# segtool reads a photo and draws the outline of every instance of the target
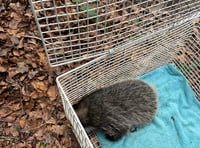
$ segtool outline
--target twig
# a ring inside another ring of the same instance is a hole
[[[27,36],[29,35],[23,37],[27,38],[31,38],[36,39],[42,41],[42,39],[38,37],[34,36]]]
[[[34,36],[27,36],[29,35],[23,37],[27,38],[31,38],[36,39],[42,41],[42,39],[38,37]],[[46,43],[50,43],[51,42],[45,41]]]
[[[0,136],[0,139],[16,139],[16,137],[6,136]]]
[[[13,121],[6,120],[2,119],[0,119],[0,122],[5,122],[12,123]]]
[[[43,126],[48,124],[44,123],[43,124],[37,127],[30,129],[30,131],[32,131],[42,127]]]

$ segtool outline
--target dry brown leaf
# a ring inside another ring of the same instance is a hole
[[[22,117],[19,121],[19,124],[21,128],[24,128],[26,126],[27,120],[26,122],[26,117]]]
[[[9,87],[6,86],[4,86],[0,88],[0,94],[1,94]]]
[[[6,110],[5,108],[1,108],[0,111],[0,118],[3,118],[7,116],[11,111]]]
[[[35,103],[31,98],[31,100],[25,103],[25,110],[31,111],[29,110],[33,109]]]
[[[29,118],[42,118],[43,116],[42,112],[39,110],[35,110],[37,111],[32,111],[28,114],[29,116]]]
[[[35,76],[38,72],[39,71],[35,71],[31,70],[33,71],[29,71],[28,76],[29,79],[32,79],[34,76],[35,78]]]
[[[16,56],[20,56],[20,54],[18,50],[13,50],[13,55]]]
[[[40,60],[41,64],[46,65],[47,65],[47,60],[45,54],[41,52],[38,53]]]
[[[45,122],[48,124],[56,124],[56,120],[52,117],[50,119]]]
[[[18,25],[21,21],[22,19],[17,13],[13,12],[9,15],[13,18],[9,23],[9,28],[14,30],[17,29],[18,29]]]
[[[39,101],[41,108],[44,108],[48,105],[49,101],[48,99],[43,99],[39,100]]]
[[[8,29],[7,28],[7,33],[8,31],[9,35],[13,35],[16,36],[16,35],[18,32],[18,30]]]
[[[29,119],[27,123],[28,125],[31,129],[32,130],[37,130],[41,128],[42,128],[43,124],[43,120],[42,119],[38,119],[34,118],[30,120]]]
[[[6,40],[8,37],[9,36],[5,33],[0,33],[0,39],[2,40]]]
[[[58,93],[57,94],[56,86],[50,86],[47,92],[48,95],[51,101],[54,101],[55,100]]]
[[[0,26],[0,32],[4,32],[4,28]]]
[[[45,79],[45,76],[39,76],[41,77],[37,77],[37,79],[42,81],[43,80]]]
[[[51,125],[53,126],[48,126],[47,129],[52,132],[57,133],[59,135],[63,135],[64,132],[61,126],[59,125]]]
[[[24,75],[20,77],[20,81],[24,81],[24,80],[26,77],[26,75]]]
[[[15,145],[15,148],[31,148],[33,147],[29,144],[25,142],[23,143],[19,143]]]
[[[24,73],[29,71],[29,66],[24,62],[18,62],[17,65],[18,66],[17,70],[18,72],[23,74]]]
[[[19,50],[19,48],[23,48],[24,46],[23,42],[24,38],[21,38],[17,47]]]
[[[5,135],[9,135],[10,133],[10,128],[4,128]]]
[[[39,81],[35,80],[37,81],[32,81],[31,83],[34,88],[39,91],[47,91],[48,87],[48,82],[46,81]]]
[[[33,68],[37,68],[37,64],[35,63],[31,63],[31,64]]]
[[[49,110],[45,108],[44,108],[42,112],[42,119],[46,121],[49,119]],[[53,111],[53,108],[52,109]]]
[[[36,146],[36,148],[40,148],[40,143],[37,143]]]
[[[38,93],[35,91],[33,91],[30,95],[30,97],[34,99],[38,98]]]
[[[37,140],[43,140],[44,139],[45,131],[43,128],[41,128],[33,135],[35,136]]]
[[[21,109],[20,103],[14,104],[14,103],[10,105],[9,104],[8,108],[13,111],[17,111],[17,110]]]
[[[11,36],[11,38],[10,38],[12,42],[13,45],[18,45],[19,43],[19,39],[15,36]]]
[[[16,117],[15,113],[14,115],[12,115],[14,114],[10,115],[3,119],[10,121],[11,122],[12,122],[15,121]],[[9,122],[8,125],[9,127]],[[11,124],[12,124],[13,123],[11,123]]]
[[[55,143],[56,147],[61,148],[62,148],[62,147],[60,143],[57,139],[55,139]]]
[[[0,65],[0,72],[6,72],[7,70],[8,69]]]
[[[16,127],[13,125],[12,127],[11,125],[10,132],[12,135],[12,136],[16,137],[19,136],[19,133]]]
[[[9,68],[8,73],[9,77],[11,78],[18,74],[17,70],[15,69],[17,68]]]

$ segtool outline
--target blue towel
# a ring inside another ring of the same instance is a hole
[[[104,133],[100,131],[97,131],[97,136],[103,148],[200,148],[200,103],[195,96],[195,94],[184,77],[176,68],[172,63],[168,65],[164,66],[143,75],[140,78],[152,85],[156,87],[159,97],[159,107],[158,112],[155,118],[151,123],[146,126],[142,128],[138,128],[136,132],[130,133],[125,136],[117,142],[112,142],[106,139]]]

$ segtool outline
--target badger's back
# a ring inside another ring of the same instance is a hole
[[[132,126],[144,125],[151,121],[155,115],[157,108],[157,97],[156,93],[153,88],[143,81],[139,80],[130,80],[112,85],[101,89],[92,93],[89,98],[90,99],[89,114],[90,118],[98,119],[103,122],[102,124],[103,124],[105,119],[111,116],[113,116],[119,120],[121,119],[124,120],[130,124],[134,125]],[[95,123],[93,124],[97,123],[99,122],[93,122]],[[90,120],[93,121],[95,120]]]

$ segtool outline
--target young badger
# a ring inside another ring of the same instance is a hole
[[[141,80],[129,80],[125,81],[103,88],[97,90],[88,95],[84,96],[79,103],[75,105],[75,110],[81,122],[86,129],[86,132],[91,132],[91,130],[98,129],[105,131],[107,138],[113,141],[115,141],[119,139],[134,128],[143,126],[147,124],[152,121],[156,113],[158,106],[158,100],[156,92],[148,84]]]

